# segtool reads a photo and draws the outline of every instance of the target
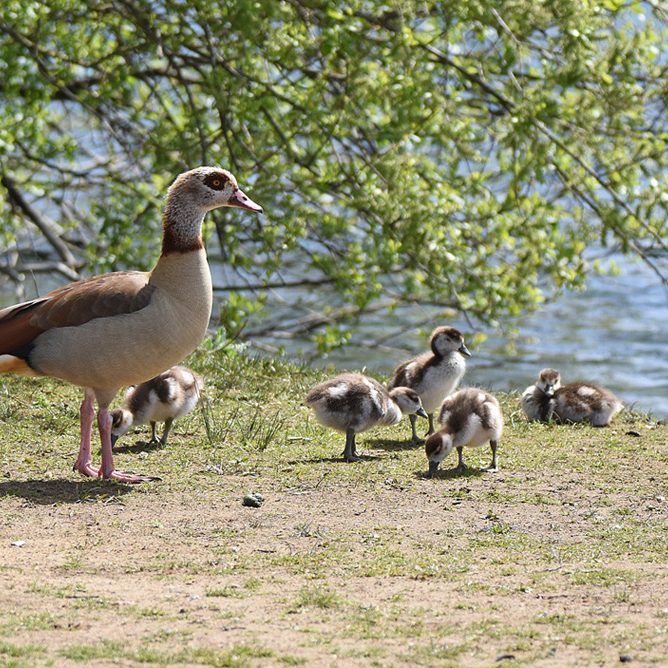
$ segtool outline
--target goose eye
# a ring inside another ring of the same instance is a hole
[[[204,183],[210,188],[216,190],[221,190],[227,185],[227,180],[222,175],[214,174],[204,179]]]

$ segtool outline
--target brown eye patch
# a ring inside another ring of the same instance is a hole
[[[228,177],[223,174],[219,173],[212,173],[207,176],[204,180],[205,185],[212,189],[217,190],[221,190],[225,188],[229,181]]]

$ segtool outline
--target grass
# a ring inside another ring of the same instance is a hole
[[[173,653],[147,648],[131,649],[120,643],[108,642],[71,646],[61,651],[61,656],[68,659],[86,664],[98,660],[107,659],[116,661],[120,658],[140,664],[174,665],[179,664],[192,664],[222,668],[241,668],[251,665],[251,660],[255,658],[274,658],[273,652],[262,648],[243,645],[235,646],[227,651],[220,651],[208,648],[189,648]]]
[[[115,458],[119,467],[162,476],[162,482],[134,487],[77,477],[70,471],[78,445],[78,389],[47,379],[0,378],[0,603],[0,666],[79,664],[246,666],[334,664],[420,666],[492,665],[500,655],[513,654],[515,665],[613,665],[622,653],[632,655],[635,666],[668,663],[667,547],[668,429],[647,416],[625,412],[610,429],[528,423],[519,415],[517,395],[499,395],[508,425],[499,448],[500,473],[486,476],[477,469],[489,463],[488,447],[467,451],[468,472],[455,476],[456,454],[444,462],[442,476],[426,481],[424,450],[410,447],[408,423],[358,436],[363,463],[342,463],[343,436],[320,427],[300,402],[310,387],[328,374],[280,360],[253,359],[221,351],[200,353],[187,362],[207,379],[207,396],[194,413],[177,421],[166,449],[147,448],[147,428],[126,434]],[[266,497],[262,508],[243,508],[240,498],[251,490]]]
[[[336,593],[331,591],[326,587],[307,587],[302,589],[293,605],[292,610],[308,607],[313,607],[323,609],[338,608],[341,603],[341,597]]]

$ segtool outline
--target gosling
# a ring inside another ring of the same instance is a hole
[[[126,393],[124,407],[112,410],[112,445],[134,425],[150,423],[152,430],[151,444],[165,446],[174,420],[191,412],[197,403],[204,386],[203,377],[186,367],[174,366],[155,377],[139,385],[130,387]],[[156,422],[165,422],[162,438],[156,437]]]
[[[614,417],[623,409],[623,403],[609,390],[589,382],[575,382],[562,386],[559,372],[554,369],[543,369],[536,384],[526,389],[522,397],[522,406],[527,417],[531,420],[547,421],[554,416],[560,421],[571,422],[588,422],[596,427],[609,426]]]
[[[478,447],[489,441],[492,454],[492,460],[490,466],[482,470],[489,472],[498,472],[497,448],[503,429],[504,422],[499,403],[495,397],[486,391],[475,388],[464,388],[444,400],[439,417],[441,429],[426,440],[425,447],[429,465],[428,477],[433,477],[438,470],[440,464],[456,446],[459,457],[457,471],[460,472],[467,468],[463,455],[463,447]]]
[[[560,376],[559,372],[551,368],[545,368],[540,371],[537,383],[526,388],[521,397],[521,405],[525,414],[530,421],[537,421],[546,422],[550,420],[554,413],[555,403],[554,395],[556,390],[560,385]]]
[[[451,326],[443,326],[435,329],[431,336],[431,352],[426,352],[399,365],[395,370],[388,387],[390,389],[401,386],[412,388],[419,394],[424,409],[428,415],[429,423],[428,436],[434,432],[433,414],[441,405],[445,397],[454,391],[464,375],[466,368],[465,358],[470,357],[471,353],[466,346],[461,332]],[[409,416],[411,424],[413,446],[421,442],[416,431],[416,417],[413,413]]]
[[[355,442],[355,435],[377,425],[394,425],[400,421],[403,414],[418,415],[427,417],[417,393],[408,387],[396,387],[388,392],[380,383],[373,379],[357,373],[345,373],[317,385],[310,390],[303,402],[314,411],[316,420],[322,425],[346,433],[346,439],[343,457],[346,462],[360,461]]]

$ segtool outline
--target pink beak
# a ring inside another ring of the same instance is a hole
[[[254,202],[248,197],[245,194],[241,189],[237,188],[228,201],[227,206],[235,207],[244,209],[258,213],[263,213],[263,208]]]

